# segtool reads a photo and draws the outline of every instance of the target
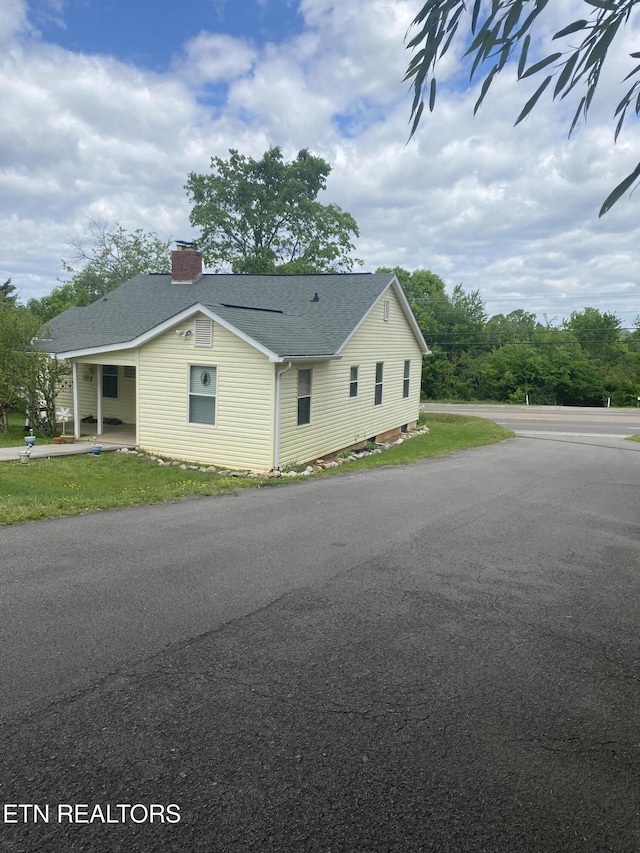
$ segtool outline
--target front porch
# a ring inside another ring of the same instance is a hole
[[[98,435],[96,429],[97,424],[85,423],[80,423],[80,437],[75,440],[80,441],[86,441],[90,442],[94,440],[101,444],[114,444],[131,448],[136,447],[136,426],[133,424],[124,424],[114,425],[104,424],[102,434]]]
[[[128,364],[104,364],[93,362],[81,362],[71,361],[71,375],[61,390],[56,401],[58,408],[66,407],[72,415],[65,425],[65,431],[75,436],[77,441],[89,441],[94,438],[101,443],[126,445],[132,447],[136,446],[137,394],[136,367]]]

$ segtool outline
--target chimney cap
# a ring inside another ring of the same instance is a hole
[[[176,244],[179,249],[195,249],[196,245],[195,241],[191,241],[175,240]]]

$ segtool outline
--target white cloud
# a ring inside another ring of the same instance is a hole
[[[371,270],[380,265],[431,268],[449,283],[480,290],[490,313],[522,307],[562,315],[587,303],[587,294],[602,294],[599,306],[631,317],[638,313],[637,246],[640,241],[636,199],[623,199],[602,221],[597,218],[598,207],[612,187],[640,160],[640,145],[629,129],[614,148],[611,112],[639,30],[632,21],[585,127],[579,127],[570,142],[565,138],[573,107],[544,100],[517,129],[512,124],[536,82],[517,83],[507,71],[499,77],[476,119],[471,118],[478,89],[462,91],[458,49],[441,69],[442,87],[434,115],[426,115],[416,136],[408,145],[410,94],[402,80],[409,55],[402,41],[419,4],[401,0],[304,0],[298,5],[304,27],[295,37],[260,46],[249,32],[245,39],[204,31],[181,46],[167,74],[156,74],[110,58],[70,52],[45,43],[29,28],[25,3],[7,0],[0,6],[0,30],[10,41],[0,58],[0,86],[3,120],[0,129],[0,281],[11,275],[25,298],[47,294],[56,283],[69,239],[84,230],[87,215],[115,217],[127,228],[157,231],[162,238],[192,236],[184,185],[189,171],[207,171],[211,155],[225,156],[230,147],[258,157],[271,145],[281,145],[287,158],[307,146],[334,166],[323,201],[335,201],[356,216],[361,232],[357,253]],[[545,26],[552,33],[564,23],[555,15]]]
[[[0,6],[0,44],[8,44],[19,34],[29,29],[28,25],[26,0],[4,0]]]
[[[186,43],[183,53],[176,57],[173,66],[175,72],[186,84],[191,86],[230,81],[247,73],[251,68],[256,56],[255,50],[242,40],[222,34],[203,32]]]

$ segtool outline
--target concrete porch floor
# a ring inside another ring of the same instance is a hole
[[[136,443],[136,426],[131,424],[104,425],[102,435],[97,435],[97,424],[93,424],[81,423],[81,436],[77,441],[87,441],[91,442],[95,436],[98,442],[104,444],[116,444],[120,446],[134,447]]]

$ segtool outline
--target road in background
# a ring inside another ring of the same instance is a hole
[[[492,404],[424,403],[421,407],[424,412],[458,412],[488,418],[520,435],[527,434],[574,437],[582,436],[601,437],[625,437],[640,433],[640,410],[627,408],[604,408],[508,405]]]

